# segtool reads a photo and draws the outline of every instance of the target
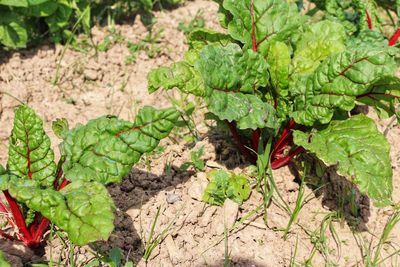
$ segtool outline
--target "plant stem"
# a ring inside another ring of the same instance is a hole
[[[250,153],[249,149],[243,144],[242,139],[238,132],[234,123],[228,122],[230,121],[225,120],[225,121],[229,128],[231,132],[234,139],[239,147],[240,150],[243,156],[249,161],[253,163],[257,162],[256,161],[256,157]]]
[[[37,242],[35,243],[39,244],[42,238],[50,223],[50,222],[47,218],[43,217],[42,218],[39,225],[38,226],[33,238],[34,242]]]
[[[8,202],[16,224],[22,236],[21,240],[29,246],[30,246],[32,241],[32,237],[26,226],[25,220],[18,204],[17,203],[9,193],[7,190],[3,192]]]
[[[306,150],[302,147],[298,147],[293,151],[288,154],[288,155],[283,158],[277,159],[272,161],[271,164],[272,169],[277,169],[282,167],[289,163],[289,161],[295,157],[295,156],[304,152]]]
[[[259,148],[258,150],[259,145],[259,141],[261,134],[261,130],[259,129],[255,129],[257,130],[253,130],[252,137],[252,142],[253,150],[257,152],[258,152]]]
[[[368,27],[371,31],[373,27],[373,26],[371,17],[368,11],[369,10],[365,10],[366,15],[367,19]]]
[[[390,38],[389,43],[388,45],[390,46],[394,46],[397,42],[400,37],[400,29],[397,29],[393,36]]]
[[[62,189],[70,183],[70,181],[66,179],[64,179],[61,184],[60,183],[59,190],[61,190]]]

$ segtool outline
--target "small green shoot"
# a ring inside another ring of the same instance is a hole
[[[305,188],[305,176],[308,172],[308,163],[304,161],[304,173],[301,177],[301,181],[296,201],[296,204],[294,209],[291,215],[286,228],[284,231],[284,239],[287,240],[287,237],[291,227],[293,223],[297,221],[300,211],[304,205],[305,197],[304,198]]]
[[[160,205],[157,209],[156,215],[153,221],[151,226],[149,235],[146,242],[145,241],[145,246],[143,254],[143,258],[147,264],[155,248],[160,245],[167,235],[172,226],[174,225],[178,217],[181,213],[183,209],[186,206],[182,206],[182,208],[177,212],[175,216],[170,222],[159,234],[155,234],[155,229],[160,215],[161,207]]]
[[[191,159],[191,160],[182,164],[180,168],[181,171],[186,171],[191,167],[192,167],[197,171],[203,171],[205,167],[205,163],[202,157],[204,153],[204,145],[197,150],[191,151],[190,155]]]
[[[203,10],[199,10],[191,21],[187,24],[182,21],[179,23],[178,27],[179,31],[183,32],[185,35],[189,35],[193,30],[206,27],[205,26],[205,23],[204,14]]]
[[[224,201],[228,198],[239,204],[241,204],[250,197],[251,190],[248,179],[243,175],[237,175],[233,173],[222,170],[215,170],[208,173],[207,176],[210,181],[205,190],[202,200],[207,203],[213,205],[223,205]]]
[[[161,29],[156,31],[150,30],[149,31],[145,38],[136,43],[131,42],[129,41],[127,42],[127,46],[129,51],[129,55],[125,59],[125,64],[128,65],[135,63],[137,59],[137,55],[140,51],[144,51],[149,58],[153,58],[160,54],[162,50],[160,46],[161,41],[163,37],[163,29]]]

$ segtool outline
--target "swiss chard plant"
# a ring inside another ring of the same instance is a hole
[[[51,223],[68,234],[70,241],[80,246],[97,240],[106,240],[113,230],[114,204],[105,186],[111,183],[120,182],[122,178],[128,174],[134,164],[138,162],[142,155],[155,149],[160,140],[168,136],[180,114],[174,108],[159,110],[149,107],[141,109],[133,122],[124,121],[112,116],[105,116],[90,121],[85,125],[79,125],[69,130],[67,120],[58,120],[52,125],[56,135],[63,139],[60,145],[60,159],[56,165],[49,137],[44,131],[42,121],[32,109],[24,105],[16,109],[13,129],[10,138],[7,168],[0,167],[0,189],[4,192],[5,201],[0,203],[0,212],[8,224],[0,232],[3,237],[12,240],[18,240],[31,247],[38,246]]]
[[[356,31],[349,31],[343,21],[330,17],[303,15],[294,1],[254,0],[219,0],[219,15],[221,26],[227,29],[224,33],[208,29],[198,29],[192,32],[188,38],[189,50],[182,61],[152,71],[148,77],[150,93],[160,89],[170,89],[177,88],[183,92],[202,97],[207,106],[210,117],[227,124],[243,155],[251,162],[257,162],[257,152],[263,151],[268,139],[273,141],[269,158],[272,170],[286,165],[299,154],[308,153],[320,159],[328,166],[336,166],[338,174],[343,176],[359,187],[360,191],[374,200],[377,206],[391,205],[392,181],[392,171],[389,153],[390,148],[387,140],[377,128],[373,120],[363,114],[352,116],[351,111],[358,105],[367,105],[375,109],[380,117],[385,118],[400,115],[396,107],[400,97],[400,80],[395,74],[397,69],[396,58],[400,53],[396,45],[399,34],[398,30],[388,41],[378,27],[361,27]],[[373,1],[343,1],[355,3],[369,3]],[[367,25],[373,23],[367,19]]]

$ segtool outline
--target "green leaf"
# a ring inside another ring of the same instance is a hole
[[[229,186],[229,180],[231,176],[228,172],[221,170],[214,170],[216,171],[212,171],[207,174],[208,178],[210,181],[205,190],[202,199],[205,202],[212,205],[217,205],[221,206],[224,202],[227,197],[226,195],[226,191]]]
[[[198,170],[203,171],[205,167],[205,164],[203,159],[202,161],[202,157],[204,153],[204,147],[203,145],[200,149],[193,151],[190,153],[191,159],[192,162],[194,167]]]
[[[151,107],[145,107],[140,110],[133,123],[120,120],[114,117],[103,117],[90,121],[85,125],[79,125],[67,133],[61,146],[62,155],[65,156],[65,162],[62,167],[66,177],[71,181],[83,180],[84,181],[97,181],[104,184],[121,181],[122,178],[128,174],[134,164],[138,162],[142,154],[150,152],[156,148],[160,140],[168,136],[168,135],[173,128],[180,114],[173,108],[158,110]]]
[[[183,92],[193,94],[197,96],[203,96],[205,93],[203,82],[199,73],[191,65],[183,61],[181,62],[174,63],[168,67],[162,67],[151,71],[148,76],[148,89],[150,93],[152,93],[160,89],[170,89],[177,88]]]
[[[56,42],[60,42],[62,38],[62,34],[63,30],[69,26],[71,15],[72,17],[73,8],[72,3],[66,0],[58,0],[58,6],[56,11],[49,16],[45,18],[45,20],[49,28],[50,32],[53,36],[53,40]]]
[[[56,119],[56,121],[53,121],[52,125],[52,129],[56,136],[60,138],[64,138],[69,130],[69,124],[67,120],[68,119],[62,118],[60,119]]]
[[[332,55],[321,64],[312,75],[305,77],[299,77],[296,82],[292,85],[290,90],[291,94],[294,99],[294,111],[291,115],[297,123],[311,126],[317,121],[323,124],[329,123],[336,109],[348,111],[354,108],[357,97],[368,93],[377,82],[384,76],[393,76],[397,67],[394,58],[397,49],[363,43],[356,46],[349,47],[346,51]]]
[[[366,194],[375,201],[375,205],[379,207],[390,205],[393,187],[392,182],[392,171],[389,153],[390,147],[387,140],[378,130],[373,120],[361,114],[343,121],[332,121],[326,129],[310,133],[304,133],[300,131],[294,131],[294,142],[298,145],[303,147],[313,153],[319,158],[328,166],[336,166],[338,174],[345,177],[350,181],[359,187],[360,191]]]
[[[396,77],[387,77],[374,84],[369,92],[362,96],[357,98],[357,101],[372,107],[376,110],[380,118],[385,119],[395,115],[400,119],[396,106],[399,102],[400,96],[400,79]]]
[[[228,29],[229,33],[234,39],[239,41],[244,44],[247,49],[252,48],[253,35],[258,50],[265,56],[268,49],[268,45],[273,41],[285,41],[293,32],[298,30],[299,26],[303,23],[305,17],[300,16],[296,3],[289,3],[285,0],[280,1],[272,0],[224,0],[223,7],[233,15],[233,19],[229,22]]]
[[[221,170],[216,170],[208,173],[207,176],[210,181],[203,195],[202,200],[208,204],[217,205],[223,205],[227,197],[239,204],[248,199],[251,191],[249,183],[246,177],[241,175],[237,175],[233,173]]]
[[[28,1],[26,0],[0,0],[0,5],[10,6],[21,7],[27,7],[28,5]]]
[[[229,35],[209,29],[201,28],[200,29],[196,29],[191,32],[188,38],[188,43],[190,48],[199,50],[208,45],[213,44],[219,46],[225,46],[234,41]]]
[[[5,257],[3,252],[1,250],[0,253],[0,266],[5,267],[11,267],[11,266],[7,261]]]
[[[23,203],[30,209],[37,211],[67,233],[70,240],[77,245],[82,245],[99,240],[107,240],[114,228],[113,224],[115,207],[111,198],[107,190],[102,184],[95,182],[88,182],[78,181],[70,184],[60,191],[56,191],[51,188],[45,189],[41,189],[35,181],[22,179],[12,175],[10,178],[9,189],[10,194],[18,201]]]
[[[233,174],[230,179],[229,182],[229,186],[226,191],[226,194],[228,198],[239,204],[241,204],[250,197],[251,190],[248,179],[245,176]]]
[[[6,173],[7,172],[5,168],[1,165],[0,166],[0,175],[2,175]]]
[[[215,2],[219,4],[218,15],[219,22],[222,27],[226,29],[227,28],[229,23],[232,19],[232,15],[230,14],[228,10],[226,10],[223,6],[223,0],[212,0]]]
[[[339,23],[328,21],[323,21],[313,24],[301,35],[301,39],[296,44],[296,49],[293,60],[293,68],[292,72],[304,74],[311,73],[318,67],[320,63],[332,54],[341,52],[345,50],[346,33],[344,27]]]
[[[112,248],[109,253],[108,258],[108,263],[113,267],[117,267],[121,266],[122,256],[122,251],[121,249],[117,247],[118,248]]]
[[[51,15],[57,10],[58,6],[58,5],[57,1],[52,1],[46,0],[44,1],[38,1],[32,2],[34,1],[29,1],[29,6],[26,8],[21,8],[17,11],[19,12],[25,16],[32,17],[47,17]]]
[[[239,129],[252,129],[269,127],[274,129],[277,125],[274,108],[269,104],[261,100],[261,98],[256,96],[258,87],[268,85],[268,66],[262,56],[249,50],[243,52],[237,44],[230,44],[225,47],[206,46],[201,52],[199,60],[196,63],[195,68],[200,72],[203,79],[206,90],[206,101],[209,111],[218,116],[220,120],[236,121]]]
[[[25,23],[16,15],[11,12],[4,14],[0,17],[0,42],[7,47],[16,48],[22,48],[26,47],[28,36]]]
[[[15,111],[14,126],[11,134],[9,148],[8,169],[13,173],[21,177],[34,180],[39,182],[41,186],[48,187],[52,186],[56,165],[54,161],[54,154],[51,148],[51,143],[49,138],[43,130],[43,121],[36,115],[34,111],[27,106],[23,105]]]
[[[269,72],[271,77],[272,83],[278,95],[283,97],[288,95],[289,79],[289,67],[291,63],[291,57],[289,47],[285,43],[276,41],[272,43],[269,49],[267,58],[269,66]]]

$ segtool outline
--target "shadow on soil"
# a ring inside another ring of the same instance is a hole
[[[371,200],[364,194],[362,194],[356,186],[344,177],[337,174],[336,167],[329,167],[321,178],[316,178],[316,184],[307,184],[317,198],[322,196],[322,205],[328,208],[329,210],[338,212],[346,222],[352,230],[359,232],[367,231],[368,229],[366,225],[368,222],[371,214],[370,211]],[[296,164],[289,164],[289,168],[291,172],[295,177],[295,181],[300,184],[299,172],[295,165]]]
[[[139,209],[151,198],[156,195],[161,191],[169,187],[175,187],[179,184],[185,183],[196,172],[190,171],[180,171],[178,166],[172,166],[170,174],[157,175],[134,168],[128,176],[124,178],[123,183],[110,185],[108,189],[114,201],[117,208],[115,224],[115,229],[111,236],[107,242],[96,242],[92,247],[100,252],[103,251],[106,253],[113,247],[118,247],[122,249],[124,253],[124,257],[127,257],[135,262],[141,260],[143,252],[143,244],[139,233],[139,229],[135,229],[132,219],[126,212],[129,209]],[[146,229],[150,225],[145,225]]]

